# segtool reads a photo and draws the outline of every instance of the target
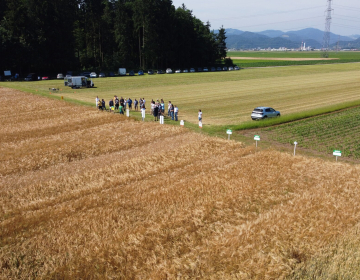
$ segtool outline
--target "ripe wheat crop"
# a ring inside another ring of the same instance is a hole
[[[125,117],[35,96],[10,89],[0,88],[0,100],[3,105],[6,100],[22,100],[26,105],[19,111],[0,111],[2,125],[0,129],[1,158],[0,179],[0,278],[5,279],[199,279],[278,279],[301,274],[301,269],[333,252],[332,248],[350,239],[356,244],[354,233],[360,221],[359,167],[302,157],[296,157],[272,150],[258,151],[253,147],[246,147],[241,143],[201,135],[180,127],[133,121]]]

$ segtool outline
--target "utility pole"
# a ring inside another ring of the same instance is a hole
[[[326,58],[330,57],[329,56],[329,52],[330,36],[330,32],[331,18],[332,20],[331,14],[333,10],[331,7],[331,4],[332,0],[328,0],[328,7],[326,11],[325,10],[326,14],[325,29],[323,41],[323,52],[322,56]]]

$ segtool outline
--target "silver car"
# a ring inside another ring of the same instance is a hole
[[[251,115],[252,120],[256,120],[265,119],[273,117],[280,117],[280,115],[281,115],[279,111],[277,111],[270,107],[258,107],[254,109]]]

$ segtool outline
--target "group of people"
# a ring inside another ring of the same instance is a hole
[[[99,110],[105,110],[111,112],[119,111],[120,114],[124,114],[126,108],[131,109],[134,102],[134,110],[137,111],[140,109],[145,111],[146,107],[145,106],[146,102],[145,98],[140,98],[139,101],[136,98],[134,101],[130,98],[126,99],[127,98],[120,97],[120,99],[115,95],[113,99],[108,102],[109,109],[106,108],[106,104],[104,100],[96,97],[96,105]],[[165,104],[163,99],[159,100],[159,99],[155,102],[153,99],[151,102],[151,113],[154,117],[154,120],[157,121],[159,120],[160,116],[163,116],[165,112]],[[169,100],[167,107],[168,110],[167,115],[173,120],[178,121],[179,110],[177,106],[173,104]],[[198,116],[199,121],[202,121],[202,113],[199,109]]]

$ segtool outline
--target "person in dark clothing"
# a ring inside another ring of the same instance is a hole
[[[107,110],[106,107],[106,105],[104,100],[103,98],[101,104],[102,102],[102,110]]]
[[[154,121],[158,121],[158,114],[159,110],[158,106],[155,106],[153,110],[153,114],[155,119]]]

